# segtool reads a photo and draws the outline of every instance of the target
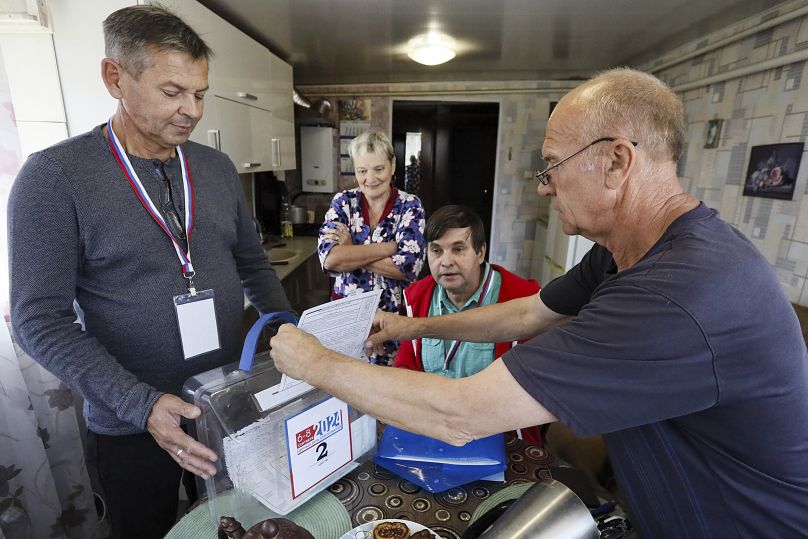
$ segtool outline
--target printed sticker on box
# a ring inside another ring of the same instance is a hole
[[[287,446],[291,479],[292,497],[296,498],[345,465],[352,461],[351,429],[347,404],[332,397],[286,420]]]

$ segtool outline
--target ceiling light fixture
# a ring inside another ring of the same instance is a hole
[[[454,39],[447,35],[437,32],[431,32],[416,36],[409,41],[408,50],[407,54],[413,61],[426,65],[437,65],[447,62],[456,56]]]

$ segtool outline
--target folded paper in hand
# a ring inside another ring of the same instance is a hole
[[[387,425],[380,442],[375,459],[377,464],[433,493],[441,492],[453,487],[458,486],[503,472],[506,466],[504,434],[499,434],[475,440],[459,448],[429,437],[416,434]]]

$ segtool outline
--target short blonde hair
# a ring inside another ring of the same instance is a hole
[[[602,136],[623,136],[639,143],[654,161],[662,162],[670,160],[675,162],[681,157],[685,142],[684,110],[681,100],[667,85],[652,75],[628,68],[616,68],[599,73],[577,90],[574,99],[585,113],[579,131],[582,145]]]
[[[392,145],[389,139],[383,132],[377,130],[373,130],[364,133],[354,138],[349,144],[348,149],[349,155],[353,160],[356,156],[371,153],[385,155],[390,162],[393,162],[395,158],[395,153]]]

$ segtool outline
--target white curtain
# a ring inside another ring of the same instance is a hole
[[[93,493],[85,464],[80,430],[71,392],[56,378],[37,364],[12,342],[8,325],[8,302],[6,212],[8,193],[21,163],[19,141],[5,67],[0,54],[0,209],[0,304],[4,317],[0,322],[0,539],[27,539],[54,538],[89,539],[96,536],[98,525]]]

